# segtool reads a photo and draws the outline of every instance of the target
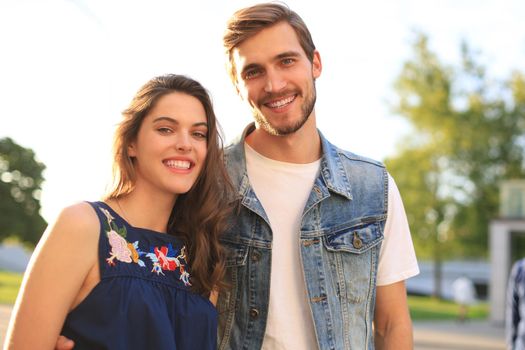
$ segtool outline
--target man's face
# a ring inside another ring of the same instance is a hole
[[[233,60],[237,73],[237,82],[236,87],[241,97],[250,104],[257,125],[270,134],[275,135],[285,135],[293,133],[302,127],[312,113],[315,105],[316,95],[314,80],[321,74],[321,64],[318,52],[314,53],[313,62],[310,62],[301,46],[294,30],[287,22],[279,22],[246,40],[233,50]]]

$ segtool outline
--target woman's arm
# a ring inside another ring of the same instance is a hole
[[[210,295],[209,299],[214,306],[218,305],[217,304],[218,298],[218,291],[214,289],[210,294]]]
[[[99,226],[98,218],[88,203],[79,203],[64,209],[54,224],[49,226],[35,249],[25,273],[7,331],[5,344],[7,349],[53,349],[63,325],[64,320],[71,308],[81,288],[86,277],[92,268],[97,265]]]

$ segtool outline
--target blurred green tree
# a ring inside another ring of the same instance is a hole
[[[17,144],[11,138],[1,138],[0,143],[0,242],[9,237],[16,237],[20,242],[34,246],[40,238],[47,224],[40,214],[40,200],[41,186],[44,180],[42,173],[46,166],[36,160],[34,152]]]
[[[418,33],[413,45],[414,56],[405,63],[395,83],[397,98],[393,106],[395,112],[408,120],[413,128],[413,132],[402,140],[396,155],[385,160],[402,194],[419,258],[433,259],[436,264],[436,295],[441,296],[440,283],[441,263],[443,259],[454,256],[485,257],[488,251],[488,225],[491,219],[497,217],[499,205],[499,182],[504,179],[525,177],[525,75],[515,71],[508,79],[500,81],[488,78],[485,67],[479,63],[479,56],[465,43],[461,44],[462,62],[455,65],[446,65],[430,50],[428,39],[424,34]]]

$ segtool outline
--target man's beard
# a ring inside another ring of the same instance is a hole
[[[282,127],[279,127],[272,124],[267,120],[259,109],[253,109],[253,116],[257,124],[263,129],[270,134],[276,136],[283,136],[291,134],[298,130],[306,123],[314,108],[316,100],[316,94],[315,81],[313,81],[311,91],[307,95],[301,107],[301,118],[296,122],[290,125],[286,125]]]

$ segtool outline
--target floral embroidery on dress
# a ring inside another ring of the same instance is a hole
[[[141,258],[145,257],[149,259],[153,266],[151,271],[159,275],[165,275],[163,271],[175,271],[178,269],[180,275],[179,279],[183,282],[185,286],[191,286],[190,279],[190,275],[186,270],[187,261],[186,252],[186,248],[184,245],[179,251],[173,248],[171,242],[167,246],[155,247],[157,246],[150,247],[149,253],[139,249],[139,241],[130,243],[126,240],[127,232],[125,225],[119,228],[113,219],[115,219],[107,209],[99,208],[107,218],[107,225],[104,225],[108,240],[111,247],[110,257],[105,260],[111,266],[115,266],[115,260],[127,263],[136,263],[142,267],[147,266]]]
[[[185,246],[182,247],[179,254],[176,253],[171,244],[169,244],[168,247],[154,247],[153,252],[146,254],[146,255],[153,263],[153,267],[152,272],[164,275],[162,270],[173,271],[178,268],[180,273],[180,279],[186,286],[191,286],[191,283],[189,281],[189,273],[185,269],[185,263],[182,263],[182,261],[186,262],[186,250]]]

